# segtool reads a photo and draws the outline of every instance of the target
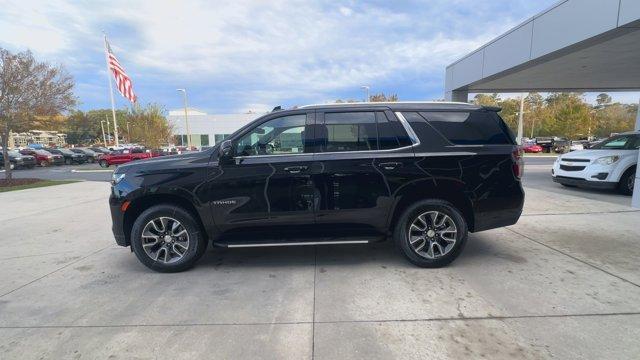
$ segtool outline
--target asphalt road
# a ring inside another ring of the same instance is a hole
[[[47,167],[37,167],[33,169],[24,169],[14,170],[13,174],[14,178],[37,178],[51,180],[76,180],[99,181],[110,181],[112,172],[116,167],[112,167],[105,169],[101,168],[98,164],[84,164],[80,165],[67,165]],[[4,178],[4,170],[0,170],[0,177]]]

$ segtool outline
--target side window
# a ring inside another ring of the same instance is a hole
[[[270,155],[304,153],[304,142],[306,115],[292,115],[272,119],[261,124],[251,130],[240,138],[235,145],[235,154],[238,156],[247,156]]]
[[[325,113],[324,124],[326,128],[326,142],[323,149],[326,152],[362,151],[378,149],[377,138],[376,117],[374,112],[344,112],[340,113]]]
[[[506,144],[513,144],[500,117],[495,112],[475,111],[470,112],[421,112],[420,114],[427,119],[429,123],[452,143],[458,145]]]
[[[386,115],[382,112],[377,112],[376,115],[378,135],[379,145],[379,150],[392,149],[397,148],[401,146],[395,131],[392,123],[387,119]]]

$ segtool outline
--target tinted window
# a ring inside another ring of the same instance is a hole
[[[597,149],[634,149],[638,148],[638,141],[639,137],[632,135],[620,135],[606,140],[592,148]]]
[[[306,119],[306,115],[292,115],[277,118],[264,122],[251,130],[240,138],[236,144],[236,155],[241,156],[272,155],[300,153],[304,153],[304,136]]]
[[[502,144],[511,144],[513,143],[508,134],[505,126],[499,116],[495,112],[477,111],[471,112],[421,112],[420,114],[428,120],[430,124],[449,140],[452,144],[463,145]]]
[[[324,148],[326,152],[360,151],[377,150],[377,138],[376,117],[374,112],[346,112],[342,113],[325,113],[326,141]]]
[[[379,145],[379,149],[383,150],[386,149],[392,149],[400,147],[400,144],[393,127],[391,122],[387,119],[386,115],[382,112],[377,112],[376,115],[378,135]]]

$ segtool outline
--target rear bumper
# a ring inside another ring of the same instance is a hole
[[[597,181],[589,181],[585,179],[581,178],[577,178],[561,176],[553,176],[553,181],[561,184],[574,186],[586,188],[603,189],[615,189],[617,185],[617,182]]]

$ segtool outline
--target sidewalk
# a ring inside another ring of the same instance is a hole
[[[0,358],[132,358],[184,359],[189,358],[371,358],[426,358],[447,359],[470,358],[598,358],[635,359],[640,352],[640,251],[638,224],[640,212],[625,206],[527,188],[526,210],[518,225],[471,235],[465,251],[449,268],[420,269],[408,264],[389,242],[368,246],[338,246],[266,249],[209,250],[194,270],[177,274],[158,274],[145,269],[128,249],[114,245],[107,205],[108,183],[88,182],[0,194],[0,240],[3,250],[0,261]]]

